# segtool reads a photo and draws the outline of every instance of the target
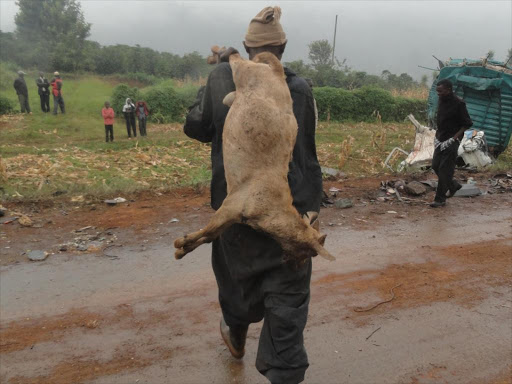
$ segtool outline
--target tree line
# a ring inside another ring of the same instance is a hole
[[[383,70],[380,76],[369,74],[367,72],[355,70],[346,65],[346,60],[340,61],[332,55],[333,49],[328,40],[320,40],[309,43],[309,54],[310,64],[306,63],[302,60],[299,60],[285,63],[285,65],[296,72],[299,76],[311,79],[316,86],[322,87],[326,86],[351,90],[367,86],[371,86],[388,89],[406,90],[420,86],[427,87],[428,78],[425,74],[419,82],[415,81],[409,74],[405,73],[398,75],[392,73],[388,70]]]
[[[147,47],[122,45],[102,46],[98,43],[87,39],[90,35],[91,24],[87,23],[77,0],[18,0],[19,11],[15,17],[16,30],[12,33],[0,32],[0,60],[13,62],[24,68],[32,68],[45,71],[90,72],[105,75],[120,73],[140,73],[160,77],[180,79],[206,77],[212,68],[206,62],[206,58],[196,52],[189,53],[182,56],[167,52],[159,52]],[[312,79],[314,85],[321,87],[326,86],[349,89],[356,89],[366,86],[374,86],[386,89],[405,90],[420,86],[428,87],[428,79],[425,75],[419,83],[406,73],[397,75],[385,70],[379,76],[355,70],[333,57],[331,46],[326,39],[309,43],[309,64],[301,60],[283,63],[300,76]]]
[[[79,3],[75,0],[17,0],[19,10],[15,17],[16,31],[11,33],[0,31],[0,60],[13,62],[24,68],[35,68],[39,70],[73,72],[85,71],[105,75],[117,73],[142,73],[155,76],[182,79],[189,77],[195,79],[208,74],[211,69],[203,56],[196,52],[189,53],[182,56],[166,52],[159,52],[146,47],[124,45],[102,46],[98,43],[87,39],[90,35],[91,24],[86,22]]]

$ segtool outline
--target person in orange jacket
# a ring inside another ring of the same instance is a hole
[[[113,133],[113,127],[115,114],[113,108],[110,107],[110,102],[106,101],[102,110],[102,114],[104,121],[105,126],[106,142],[109,142],[109,135],[110,137],[110,142],[113,142],[114,138]]]
[[[58,110],[58,106],[60,106],[61,112],[61,113],[65,114],[65,107],[64,100],[62,96],[62,80],[58,71],[54,72],[54,77],[51,82],[54,105],[53,114],[57,116]]]

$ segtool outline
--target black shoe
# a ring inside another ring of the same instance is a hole
[[[431,203],[430,202],[430,207],[434,208],[443,207],[447,204],[445,202],[441,202],[435,201]]]
[[[240,359],[244,356],[245,352],[245,346],[248,327],[242,327],[235,329],[231,329],[225,322],[222,317],[220,324],[220,329],[221,335],[224,341],[233,357]]]
[[[447,193],[446,197],[449,198],[453,197],[456,193],[456,192],[462,188],[462,185],[460,184],[459,183],[453,191],[453,189],[449,189],[448,193]]]

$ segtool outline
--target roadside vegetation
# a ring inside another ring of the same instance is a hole
[[[198,88],[205,84],[208,73],[214,67],[206,65],[206,58],[195,52],[181,56],[137,46],[103,46],[87,39],[90,29],[76,0],[48,1],[35,3],[31,0],[18,0],[20,10],[15,19],[16,32],[0,32],[0,199],[49,199],[62,194],[80,200],[84,195],[109,196],[145,190],[162,191],[182,186],[206,186],[210,179],[210,147],[187,138],[181,130],[187,109],[194,101]],[[309,43],[309,62],[297,61],[283,63],[301,76],[312,80],[320,121],[317,131],[317,150],[321,165],[341,170],[349,176],[366,176],[387,172],[382,163],[395,146],[411,151],[414,141],[414,127],[403,119],[411,112],[420,120],[424,117],[429,85],[427,75],[418,82],[405,73],[398,75],[385,70],[378,76],[350,68],[345,59],[341,61],[332,56],[332,48],[327,40]],[[55,116],[41,113],[35,82],[39,70],[45,70],[49,79],[54,70],[60,71],[64,82],[63,93],[67,114]],[[151,111],[147,137],[128,140],[121,111],[126,97],[147,102]],[[18,100],[12,86],[19,68],[25,70],[32,115],[20,115]],[[106,100],[111,102],[117,115],[114,127],[114,143],[105,143],[101,108]],[[491,169],[512,169],[512,157],[510,147]]]

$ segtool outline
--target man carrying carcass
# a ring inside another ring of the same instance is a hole
[[[303,331],[306,324],[310,295],[311,259],[307,260],[299,265],[283,260],[282,249],[274,239],[243,224],[236,224],[227,229],[212,243],[212,263],[219,290],[219,300],[222,311],[221,334],[232,355],[236,358],[244,357],[247,331],[250,324],[264,320],[257,353],[256,368],[273,384],[302,382],[309,364],[303,341]],[[212,164],[211,205],[215,210],[220,207],[227,194],[222,151],[222,136],[224,124],[229,108],[222,103],[225,96],[235,90],[231,68],[228,62],[229,54],[237,51],[231,48],[220,55],[221,61],[209,76],[206,87],[199,91],[197,100],[187,116],[184,131],[190,137],[200,141],[212,143]],[[315,117],[313,95],[306,81],[285,68],[286,79],[293,102],[293,109],[298,125],[297,138],[289,168],[288,180],[296,209],[301,214],[311,211],[319,212],[322,195],[322,176],[316,153],[315,138]],[[271,52],[281,61],[287,40],[279,20],[281,13],[280,7],[266,7],[251,20],[243,45],[252,60],[260,52]]]

